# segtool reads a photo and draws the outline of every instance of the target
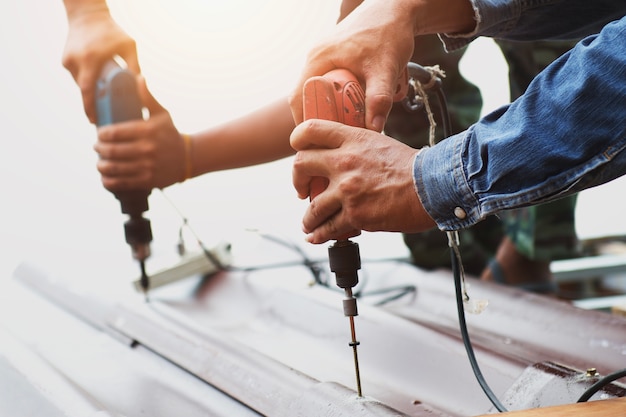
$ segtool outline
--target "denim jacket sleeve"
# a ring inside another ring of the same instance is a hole
[[[593,35],[582,40],[571,50],[541,72],[518,100],[491,113],[465,131],[444,140],[438,144],[419,153],[414,162],[414,177],[416,189],[424,207],[442,230],[455,230],[467,227],[498,211],[549,201],[612,180],[626,173],[626,55],[626,17],[605,26],[598,35]]]
[[[579,39],[592,33],[596,33],[608,22],[619,19],[626,13],[626,2],[621,0],[469,0],[472,4],[477,24],[473,32],[462,34],[441,34],[440,36],[447,50],[454,50],[464,46],[478,36],[484,36],[514,40],[573,39]]]

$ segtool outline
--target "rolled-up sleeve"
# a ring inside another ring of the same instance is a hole
[[[467,182],[461,156],[463,145],[463,133],[451,137],[431,148],[424,148],[416,157],[414,161],[414,180],[417,193],[423,205],[441,230],[456,230],[464,228],[476,223],[481,220],[480,206],[474,196],[473,191]]]
[[[577,39],[597,32],[608,22],[621,18],[626,11],[626,2],[611,0],[468,0],[472,4],[477,24],[473,32],[454,34],[439,34],[446,50],[451,51],[465,46],[477,37],[482,36],[521,41],[543,40],[548,39]]]
[[[418,153],[414,161],[413,170],[415,188],[424,208],[442,230],[450,231],[465,228],[499,211],[546,202],[607,182],[626,174],[626,125],[623,118],[626,113],[626,56],[622,53],[626,48],[626,17],[607,25],[599,34],[586,38],[540,73],[519,99],[490,113],[468,129]]]

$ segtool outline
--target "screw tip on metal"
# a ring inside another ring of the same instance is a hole
[[[357,391],[357,395],[358,397],[362,397],[362,392],[359,367],[357,352],[357,347],[358,343],[357,343],[353,345],[354,360],[355,370],[356,379]]]
[[[360,342],[356,340],[356,333],[354,323],[354,319],[351,315],[349,318],[352,339],[349,345],[353,350],[353,355],[355,371],[357,390],[357,396],[362,398],[362,393],[360,375],[357,347],[360,343]]]

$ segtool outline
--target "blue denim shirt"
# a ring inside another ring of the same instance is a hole
[[[549,37],[558,34],[556,28],[567,35],[578,36],[600,24],[600,32],[583,39],[571,50],[540,73],[518,100],[491,113],[464,132],[452,136],[430,148],[425,148],[416,156],[413,169],[415,185],[422,204],[441,230],[456,230],[470,226],[499,211],[544,202],[604,183],[626,174],[626,88],[626,1],[552,0],[528,0],[517,2],[506,0],[474,0],[478,21],[476,31],[463,37],[441,36],[448,47],[487,34],[516,39]],[[578,13],[584,13],[585,22],[581,24]],[[601,26],[617,16],[617,20]],[[531,17],[524,17],[529,9]]]

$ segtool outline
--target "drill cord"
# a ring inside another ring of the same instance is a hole
[[[457,310],[463,343],[474,374],[480,386],[485,394],[496,409],[500,412],[506,412],[507,410],[490,388],[481,371],[472,346],[467,328],[463,302],[465,295],[463,289],[461,274],[460,260],[456,251],[451,247],[450,251],[455,287]]]
[[[454,279],[457,309],[460,330],[464,346],[473,372],[481,388],[494,407],[500,412],[506,412],[507,410],[490,388],[481,371],[476,358],[471,342],[467,326],[464,308],[464,302],[469,299],[465,286],[463,266],[460,253],[458,246],[458,235],[456,234],[448,234],[452,270]],[[449,137],[452,133],[451,121],[447,105],[446,97],[439,84],[436,84],[435,93],[438,99],[440,106],[440,113],[443,125],[443,139]],[[422,96],[431,125],[431,133],[430,138],[431,146],[435,144],[434,138],[432,137],[434,120],[427,99],[425,89],[420,88],[415,91]]]
[[[161,194],[165,199],[177,213],[181,219],[183,223],[179,230],[179,239],[181,240],[180,245],[183,245],[182,238],[182,231],[185,226],[191,233],[195,239],[198,245],[206,257],[213,265],[217,270],[224,271],[228,269],[228,267],[222,264],[220,260],[211,252],[208,250],[195,231],[190,225],[188,219],[177,206],[161,188],[160,190]]]

